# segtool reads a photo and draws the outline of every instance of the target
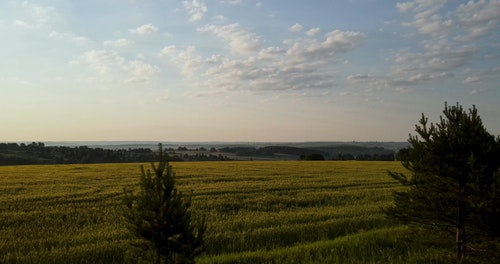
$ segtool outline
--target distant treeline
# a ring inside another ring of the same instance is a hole
[[[0,165],[19,165],[42,164],[74,164],[97,163],[116,163],[139,162],[150,162],[155,160],[153,151],[149,148],[123,149],[114,149],[92,148],[85,146],[72,147],[60,146],[45,146],[45,144],[40,142],[33,142],[29,144],[21,143],[0,143]],[[191,161],[198,160],[204,161],[213,160],[228,160],[227,157],[219,155],[208,155],[197,153],[193,155],[174,155],[170,157],[174,161],[182,161],[187,160]]]
[[[281,155],[287,155],[296,157],[297,159],[306,160],[367,160],[391,161],[395,160],[395,151],[386,149],[379,147],[342,146],[323,147],[313,148],[303,148],[284,146],[270,146],[258,148],[252,147],[225,147],[218,150],[224,152],[231,153],[237,156],[256,157],[271,157]]]

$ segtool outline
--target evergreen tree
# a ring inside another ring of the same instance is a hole
[[[194,263],[194,258],[203,252],[204,234],[206,227],[204,219],[200,221],[196,222],[193,218],[190,210],[191,202],[190,196],[185,196],[175,188],[175,176],[160,143],[159,150],[159,164],[151,163],[152,170],[146,170],[141,166],[140,190],[136,195],[127,190],[126,196],[124,201],[127,209],[124,214],[128,222],[128,227],[130,231],[143,240],[156,252],[156,263]]]
[[[496,138],[487,132],[474,106],[466,113],[459,104],[449,108],[445,102],[444,119],[442,116],[439,123],[428,125],[428,119],[422,114],[419,125],[416,125],[417,136],[410,135],[409,141],[411,147],[399,152],[399,158],[404,166],[411,174],[410,176],[400,173],[389,172],[391,176],[407,187],[404,191],[394,192],[394,206],[387,209],[387,214],[409,223],[415,223],[429,227],[433,227],[452,232],[456,238],[457,261],[461,261],[466,253],[468,239],[470,233],[499,236],[498,222],[500,218],[500,177],[499,173],[500,163],[500,137]]]

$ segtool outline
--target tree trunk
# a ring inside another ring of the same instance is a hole
[[[465,227],[462,225],[460,225],[457,229],[456,237],[457,255],[457,263],[460,263],[464,256],[465,256],[466,248],[466,238]]]
[[[467,210],[465,201],[466,199],[465,183],[461,180],[459,183],[459,197],[457,201],[457,225],[456,236],[457,258],[457,263],[461,263],[462,259],[465,257],[466,249],[466,229],[465,227]]]

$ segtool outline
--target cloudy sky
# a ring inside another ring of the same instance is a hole
[[[453,105],[459,101],[466,109],[476,105],[488,132],[500,135],[500,81],[499,0],[452,1],[440,0],[418,0],[402,2],[385,0],[317,0],[313,1],[255,0],[81,0],[24,1],[6,0],[0,2],[0,141],[127,140],[194,141],[405,141],[423,112],[435,122],[444,108],[445,101]]]

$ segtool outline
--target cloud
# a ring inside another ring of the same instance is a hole
[[[154,33],[158,31],[158,28],[152,24],[150,23],[148,24],[146,24],[142,25],[135,29],[129,29],[129,33],[130,32],[136,35],[143,36],[148,35]]]
[[[73,33],[65,32],[59,32],[55,30],[53,30],[47,35],[51,38],[54,39],[67,41],[77,46],[88,46],[94,43],[93,42],[93,41],[83,36],[74,35]]]
[[[500,67],[497,67],[487,70],[472,71],[467,73],[468,76],[463,80],[464,85],[465,84],[478,84],[483,82],[484,81],[492,79],[496,77],[500,74]]]
[[[129,78],[125,80],[125,83],[145,83],[149,82],[152,77],[161,70],[158,67],[150,64],[148,64],[141,60],[133,60],[128,62],[122,67],[125,72],[129,75]]]
[[[91,50],[86,52],[76,60],[71,62],[71,64],[85,66],[98,73],[98,77],[93,78],[94,81],[98,81],[106,83],[112,82],[135,83],[145,83],[150,82],[153,76],[161,70],[158,67],[147,63],[141,60],[128,60],[121,56],[116,51],[110,50]]]
[[[481,38],[487,35],[491,31],[495,29],[498,23],[500,11],[500,1],[470,1],[465,4],[461,4],[458,8],[456,13],[457,19],[462,27],[464,27],[465,35],[456,38],[463,41],[473,41]]]
[[[91,44],[92,42],[91,40],[85,37],[81,36],[75,36],[71,38],[71,40],[75,45],[80,46],[85,46]]]
[[[115,48],[128,46],[129,45],[133,42],[129,40],[124,38],[119,38],[121,39],[111,40],[107,40],[103,42],[103,46],[108,47],[115,47]]]
[[[370,74],[357,74],[353,75],[349,75],[346,79],[349,83],[366,83],[370,82],[372,83],[378,79],[381,78]]]
[[[392,64],[392,68],[388,73],[368,78],[367,74],[353,75],[346,82],[351,85],[362,85],[367,80],[366,85],[377,85],[378,87],[403,88],[451,78],[461,74],[460,70],[469,67],[477,60],[483,60],[480,56],[484,53],[483,49],[489,45],[485,41],[486,36],[495,36],[494,32],[497,28],[498,20],[498,13],[500,13],[500,1],[469,1],[465,3],[450,2],[445,0],[417,0],[397,3],[395,7],[401,13],[408,14],[400,24],[413,30],[404,38],[411,38],[413,44],[392,54],[387,61]],[[470,84],[479,82],[488,75],[487,71],[472,73],[461,82]]]
[[[174,45],[169,45],[171,46],[166,46],[162,49],[160,53],[160,57],[166,58],[175,65],[181,69],[181,73],[183,74],[185,78],[190,79],[195,75],[195,73],[200,67],[202,63],[202,56],[198,55],[194,46],[189,46],[183,50],[179,48]]]
[[[200,21],[208,10],[206,4],[197,0],[193,0],[191,1],[183,1],[183,4],[185,9],[188,13],[190,18],[189,19],[190,22],[196,22]]]
[[[396,4],[396,7],[400,12],[405,13],[409,12],[414,14],[412,22],[406,22],[405,25],[416,28],[420,34],[436,35],[440,35],[447,34],[447,32],[452,25],[449,20],[445,20],[438,12],[445,4],[447,0],[416,0],[416,1],[401,3]]]
[[[316,35],[321,32],[320,28],[313,28],[309,30],[306,33],[306,35],[311,37]]]
[[[408,86],[412,86],[420,84],[424,82],[427,82],[435,80],[448,78],[454,76],[454,74],[447,72],[437,72],[435,73],[430,73],[426,74],[422,73],[418,73],[416,74],[403,79],[394,79],[389,81],[390,85],[399,87],[401,86],[405,87]]]
[[[233,53],[238,53],[243,54],[256,51],[261,47],[261,42],[260,37],[256,34],[252,32],[247,29],[241,27],[239,24],[235,23],[235,24],[226,25],[222,26],[214,25],[206,25],[197,29],[201,32],[211,33],[223,40],[229,47]]]
[[[413,8],[415,4],[415,2],[404,2],[400,3],[397,3],[396,6],[399,12],[404,13],[405,13],[409,10]]]
[[[294,32],[300,32],[303,28],[303,26],[298,23],[295,24],[289,28],[289,31]]]
[[[352,49],[364,38],[364,34],[359,32],[345,31],[335,30],[325,34],[325,38],[322,42],[315,39],[286,40],[284,43],[289,46],[287,53],[290,57],[294,59],[297,64],[304,61],[311,63],[314,62],[324,62],[324,60],[334,58],[337,54],[346,53]]]
[[[463,82],[463,83],[467,84],[478,83],[480,82],[480,78],[477,76],[470,76],[466,78],[465,78]]]
[[[242,0],[223,0],[219,2],[221,2],[221,3],[233,5],[238,5],[242,4]]]
[[[19,28],[29,29],[33,29],[37,27],[37,26],[34,25],[22,20],[17,20],[13,21],[12,25]]]
[[[225,16],[221,15],[216,15],[218,16],[214,16],[213,19],[214,20],[221,23],[225,22],[227,19]]]
[[[167,46],[161,51],[161,56],[167,56],[172,63],[178,66],[182,73],[186,75],[186,79],[191,79],[193,87],[204,89],[204,93],[210,92],[217,93],[231,91],[249,91],[254,92],[277,91],[285,92],[298,91],[310,91],[306,93],[315,93],[325,89],[330,89],[337,85],[337,78],[331,67],[336,64],[340,64],[344,60],[335,60],[339,55],[349,52],[354,49],[364,37],[363,33],[335,30],[326,34],[321,38],[299,39],[291,39],[284,42],[282,47],[274,46],[257,49],[253,47],[246,53],[237,56],[223,55],[213,55],[203,59],[194,48],[180,49],[174,46]],[[208,28],[202,31],[225,31],[218,28]]]
[[[44,27],[49,26],[56,21],[59,16],[59,14],[55,8],[51,6],[45,6],[37,4],[30,3],[27,1],[23,1],[20,7],[26,11],[27,16],[22,19],[17,19],[12,23],[14,26],[26,29],[38,29]]]
[[[94,70],[99,74],[105,76],[110,75],[113,70],[117,68],[121,68],[124,63],[125,63],[125,59],[118,54],[117,52],[109,50],[91,50],[84,53],[78,60],[78,64],[82,63],[87,65],[89,67]]]

